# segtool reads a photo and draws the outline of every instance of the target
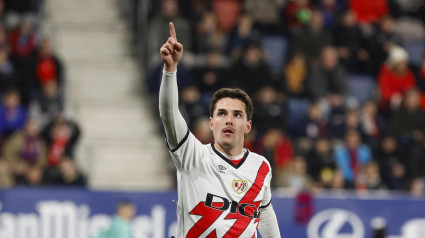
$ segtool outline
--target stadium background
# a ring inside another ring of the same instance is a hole
[[[248,148],[267,157],[273,166],[274,204],[283,235],[290,237],[371,237],[379,237],[382,226],[389,237],[422,237],[424,233],[425,123],[425,2],[420,0],[195,0],[189,1],[167,0],[86,1],[46,0],[0,1],[0,92],[3,99],[0,109],[1,156],[0,165],[0,237],[89,237],[108,225],[116,203],[124,198],[134,201],[139,208],[134,226],[134,237],[168,237],[173,234],[175,214],[174,170],[167,154],[157,108],[157,97],[160,80],[161,66],[158,50],[168,36],[168,21],[175,23],[179,41],[185,45],[184,58],[178,69],[181,110],[194,134],[206,144],[212,140],[208,125],[208,104],[213,91],[224,86],[245,88],[254,100],[254,130],[246,139]]]

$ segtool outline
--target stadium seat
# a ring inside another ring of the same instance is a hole
[[[375,81],[372,76],[365,75],[355,74],[351,74],[347,76],[348,90],[351,96],[352,96],[357,99],[360,104],[362,104],[367,101],[369,100],[373,100],[376,96],[378,89],[377,91],[377,86]]]
[[[409,54],[409,63],[416,66],[420,66],[423,59],[425,55],[425,42],[423,41],[406,41],[404,44],[405,49],[406,49]]]
[[[288,49],[288,41],[285,37],[277,36],[264,36],[261,41],[262,48],[263,48],[265,52],[272,71],[274,73],[279,73],[281,70],[283,65],[284,65]]]

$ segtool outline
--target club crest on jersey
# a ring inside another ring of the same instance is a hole
[[[236,193],[240,194],[246,191],[248,187],[248,182],[244,180],[238,180],[234,179],[232,183],[232,186],[235,192],[238,192]]]

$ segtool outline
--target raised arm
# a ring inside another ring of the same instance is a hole
[[[185,136],[188,129],[185,121],[178,108],[178,93],[176,73],[178,64],[182,56],[184,46],[177,41],[176,32],[173,23],[169,22],[170,36],[165,44],[160,49],[160,55],[164,63],[163,73],[159,95],[159,106],[160,116],[166,133],[167,139],[170,149],[174,149]]]

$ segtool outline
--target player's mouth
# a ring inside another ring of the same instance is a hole
[[[231,135],[235,133],[235,130],[232,128],[229,127],[222,129],[222,132],[226,135]]]

